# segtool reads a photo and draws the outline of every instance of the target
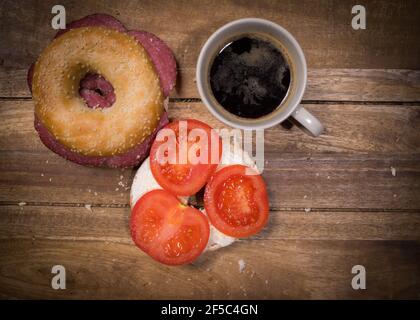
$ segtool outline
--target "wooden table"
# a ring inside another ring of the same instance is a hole
[[[33,127],[33,104],[26,82],[26,70],[56,33],[50,28],[51,8],[57,1],[21,1],[5,0],[0,5],[0,193],[0,298],[154,298],[231,299],[406,298],[420,298],[420,6],[415,2],[364,1],[367,11],[367,29],[355,31],[351,27],[351,8],[357,1],[131,1],[60,1],[66,8],[68,21],[96,12],[110,13],[130,28],[147,30],[158,35],[172,48],[178,61],[179,75],[177,90],[171,97],[170,118],[194,117],[217,127],[222,127],[199,100],[194,78],[195,65],[200,48],[213,31],[229,21],[244,17],[260,17],[269,19],[287,28],[299,41],[306,55],[309,69],[307,90],[302,103],[326,125],[325,133],[317,138],[310,137],[295,126],[279,126],[265,131],[266,167],[264,174],[268,187],[271,205],[270,224],[261,234],[216,252],[207,253],[194,264],[182,267],[168,267],[154,262],[134,246],[129,235],[129,189],[135,170],[120,170],[87,168],[63,160],[42,145]],[[67,273],[67,290],[51,289],[52,265],[64,265]],[[353,290],[351,285],[353,265],[364,265],[367,273],[367,290]],[[242,259],[246,268],[240,274],[237,262]]]

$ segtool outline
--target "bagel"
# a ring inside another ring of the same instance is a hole
[[[35,64],[28,69],[28,86],[32,93],[35,104],[35,127],[43,143],[54,152],[67,159],[82,165],[118,167],[131,167],[141,163],[148,154],[151,145],[158,130],[169,122],[165,110],[168,101],[164,100],[176,84],[176,63],[171,51],[158,37],[144,31],[128,31],[120,21],[106,14],[94,14],[68,24],[67,29],[59,31],[53,41],[43,52]]]
[[[155,179],[151,171],[149,158],[147,158],[138,169],[134,177],[130,191],[130,207],[133,208],[138,200],[144,195],[152,190],[163,189]],[[220,163],[216,169],[216,172],[227,166],[237,164],[241,164],[257,170],[257,167],[255,162],[246,151],[240,148],[235,148],[234,145],[238,143],[236,142],[232,144],[223,143],[222,148],[222,155]],[[233,244],[238,239],[227,235],[218,230],[210,222],[210,236],[205,251],[213,251]],[[186,205],[192,205],[195,196],[188,197],[182,196],[178,196],[179,201]],[[200,210],[203,214],[207,214],[204,208],[200,208]]]
[[[61,144],[80,154],[88,156],[112,156],[122,154],[141,142],[150,135],[158,123],[163,109],[163,96],[158,77],[151,61],[144,48],[138,45],[135,39],[124,33],[101,27],[84,27],[71,30],[54,40],[43,52],[35,65],[32,88],[36,115]],[[79,83],[88,72],[100,74],[110,81],[115,89],[116,97],[114,105],[106,109],[89,109],[79,94]]]

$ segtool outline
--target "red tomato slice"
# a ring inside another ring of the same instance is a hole
[[[225,167],[213,175],[207,185],[205,190],[204,201],[205,209],[211,223],[224,234],[234,237],[245,237],[253,235],[257,233],[264,227],[268,220],[269,206],[268,197],[265,184],[264,179],[251,168],[241,165],[234,165]],[[247,174],[246,170],[255,173],[254,175]]]
[[[131,233],[132,239],[139,248],[156,260],[162,263],[170,265],[180,265],[189,263],[195,260],[204,250],[207,244],[209,237],[209,223],[207,217],[197,209],[188,206],[182,205],[176,197],[167,191],[163,190],[154,190],[147,193],[138,200],[132,211],[130,223]]]
[[[197,193],[206,183],[219,164],[222,152],[222,141],[215,131],[208,125],[200,121],[192,119],[186,120],[178,120],[169,124],[159,131],[158,135],[152,146],[150,154],[150,162],[152,174],[158,183],[165,189],[176,195],[185,196],[189,196]],[[172,136],[168,135],[172,132]]]

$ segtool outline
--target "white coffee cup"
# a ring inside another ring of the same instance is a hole
[[[314,136],[320,135],[323,130],[323,126],[320,121],[300,105],[305,90],[307,79],[307,69],[305,57],[301,48],[293,36],[286,30],[282,27],[270,21],[256,18],[247,18],[234,21],[225,25],[212,34],[202,48],[198,60],[196,70],[196,80],[199,93],[203,102],[214,116],[221,121],[230,126],[243,129],[265,129],[276,125],[282,122],[291,116],[310,132]],[[226,44],[242,35],[248,35],[250,34],[259,34],[270,39],[271,38],[282,46],[290,61],[292,81],[287,95],[278,108],[269,114],[256,119],[245,118],[234,115],[222,107],[215,98],[211,90],[209,73],[213,60],[218,53]]]

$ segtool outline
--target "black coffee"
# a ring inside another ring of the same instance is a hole
[[[289,65],[279,48],[272,43],[264,39],[252,36],[245,36],[227,44],[214,59],[210,72],[210,85],[215,98],[226,110],[238,116],[246,118],[258,118],[274,111],[281,103],[287,94],[291,81]]]

